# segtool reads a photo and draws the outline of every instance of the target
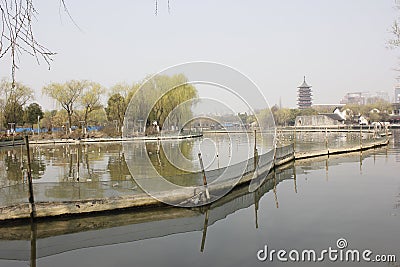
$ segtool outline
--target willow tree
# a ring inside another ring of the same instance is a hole
[[[172,75],[174,76],[158,75],[145,79],[139,87],[139,89],[132,90],[132,94],[128,96],[129,104],[127,112],[130,122],[133,122],[136,126],[138,121],[144,121],[148,127],[155,122],[162,127],[166,127],[164,124],[168,118],[168,124],[172,124],[178,126],[182,121],[191,116],[191,105],[180,105],[187,101],[195,99],[197,95],[197,91],[195,87],[187,82],[187,78],[182,74]]]
[[[87,81],[83,81],[71,80],[63,84],[59,83],[52,83],[46,86],[42,89],[43,93],[56,100],[67,113],[70,131],[72,126],[72,117],[75,111],[77,103],[81,96],[84,90],[89,84]]]
[[[103,107],[101,103],[101,98],[105,91],[105,90],[99,83],[91,82],[84,87],[82,94],[79,98],[79,103],[83,109],[83,115],[84,125],[87,126],[88,118],[91,113],[97,110],[99,110]]]

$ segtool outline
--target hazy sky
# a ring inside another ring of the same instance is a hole
[[[36,99],[47,108],[52,108],[51,101],[41,95],[41,88],[50,82],[63,82],[70,79],[87,79],[97,81],[107,87],[122,81],[130,83],[170,66],[189,61],[214,61],[234,67],[248,76],[261,88],[271,105],[278,103],[281,96],[283,106],[296,107],[296,87],[301,84],[304,74],[313,87],[314,103],[337,103],[347,91],[387,91],[393,99],[398,51],[387,49],[387,42],[391,37],[389,30],[394,19],[400,12],[394,8],[394,0],[294,0],[276,1],[262,0],[258,1],[220,0],[170,0],[171,12],[168,13],[167,0],[159,0],[159,9],[156,17],[154,0],[87,1],[65,0],[70,12],[81,30],[77,28],[59,6],[59,0],[34,0],[39,13],[34,28],[37,38],[50,49],[58,53],[49,71],[45,63],[38,66],[33,58],[24,55],[20,60],[21,69],[17,73],[17,79],[31,86],[36,91]],[[0,63],[0,77],[10,76],[9,61],[2,59]]]

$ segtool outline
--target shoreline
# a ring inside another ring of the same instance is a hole
[[[70,144],[81,144],[104,143],[128,142],[143,141],[176,140],[179,140],[202,137],[204,135],[201,133],[199,134],[179,135],[175,135],[167,136],[169,135],[155,136],[146,136],[126,138],[121,137],[117,138],[96,138],[74,139],[49,139],[35,140],[31,140],[28,142],[32,145]],[[24,145],[25,143],[23,139],[12,141],[0,142],[0,147],[9,147],[21,145]]]

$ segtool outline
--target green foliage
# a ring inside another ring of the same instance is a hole
[[[69,125],[70,128],[72,125],[72,116],[74,113],[77,102],[81,96],[84,89],[89,83],[86,81],[82,81],[70,80],[63,84],[59,83],[52,83],[46,86],[42,89],[43,93],[56,100],[67,113],[68,117]]]
[[[5,107],[4,115],[5,121],[5,125],[3,126],[7,126],[9,122],[10,123],[23,124],[23,120],[24,116],[23,107],[19,103],[12,101],[8,101]]]
[[[80,98],[79,97],[79,102],[81,106],[83,109],[83,117],[84,125],[88,126],[87,125],[89,117],[90,114],[94,111],[102,109],[101,98],[102,95],[104,94],[105,90],[101,85],[97,83],[92,82],[87,84],[87,85],[84,89]]]
[[[248,116],[246,111],[245,113],[238,113],[238,116],[240,120],[241,120],[244,125],[248,124],[247,123]]]
[[[7,80],[3,79],[0,83],[0,94],[3,98],[0,104],[1,112],[4,117],[4,125],[6,126],[10,123],[24,124],[24,117],[23,108],[27,101],[33,99],[33,90],[30,88],[22,84],[17,82],[13,84]]]
[[[378,100],[373,103],[365,105],[352,104],[348,104],[342,109],[347,109],[351,110],[353,114],[357,117],[361,115],[368,118],[372,121],[384,121],[388,120],[388,114],[392,112],[393,107],[392,107],[391,103],[388,102],[383,100]],[[380,110],[379,111],[379,113],[374,113],[370,111],[374,109]]]
[[[101,108],[103,109],[94,110],[91,114],[89,119],[88,120],[88,125],[104,125],[107,121],[107,116],[105,110],[105,109]]]
[[[136,84],[135,84],[132,86],[124,82],[121,82],[114,85],[110,88],[110,96],[117,94],[119,94],[126,99],[129,99],[129,93],[130,95],[136,86]]]
[[[187,78],[183,75],[175,75],[171,77],[167,76],[157,76],[155,80],[156,82],[154,89],[159,91],[155,93],[157,96],[161,95],[161,96],[152,108],[148,118],[147,123],[149,124],[153,121],[157,121],[159,125],[163,126],[167,116],[170,116],[170,122],[176,125],[180,125],[181,121],[188,119],[191,115],[190,105],[184,105],[179,109],[173,110],[178,106],[186,101],[193,99],[197,96],[197,91],[194,86],[187,84]]]
[[[33,128],[33,124],[37,123],[39,116],[39,119],[42,119],[44,115],[44,114],[41,107],[38,103],[32,103],[26,108],[25,113],[25,122],[31,124]]]
[[[293,118],[294,114],[292,113],[290,109],[284,108],[280,108],[282,109],[278,109],[274,114],[275,122],[277,125],[282,125],[287,126]]]
[[[112,122],[117,120],[117,125],[120,132],[122,127],[126,109],[127,106],[126,101],[123,96],[122,96],[118,93],[113,95],[109,98],[107,102],[107,106],[105,109],[107,117],[108,120]]]
[[[271,113],[274,119],[277,126],[287,126],[294,125],[296,117],[298,116],[302,116],[317,115],[318,113],[316,110],[312,109],[296,109],[280,108],[276,105],[271,108],[271,112],[267,110],[261,110],[259,116],[265,120],[266,120],[265,116],[270,116]]]
[[[50,133],[52,129],[55,125],[54,124],[54,118],[57,113],[57,110],[54,110],[50,111],[46,111],[43,113],[43,117],[41,121],[41,126],[47,128]]]
[[[281,126],[285,126],[294,125],[296,117],[299,116],[304,116],[317,115],[318,113],[316,110],[312,109],[297,109],[279,108],[275,106],[271,108],[271,109],[275,122],[276,125]]]
[[[131,120],[133,120],[135,127],[139,127],[139,121],[145,121],[146,125],[151,125],[155,120],[161,127],[175,126],[180,127],[182,122],[187,121],[192,115],[190,103],[184,104],[187,101],[195,99],[197,95],[197,89],[192,85],[187,83],[186,77],[182,74],[172,76],[160,75],[152,77],[148,82],[144,82],[141,86],[137,84],[132,87],[128,96],[129,108],[127,111]]]

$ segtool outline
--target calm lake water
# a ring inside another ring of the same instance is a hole
[[[299,250],[310,249],[320,251],[329,247],[336,248],[336,241],[340,238],[346,238],[349,248],[362,250],[369,249],[375,254],[396,254],[397,263],[349,263],[324,261],[313,265],[318,266],[399,266],[400,262],[400,130],[394,130],[388,147],[356,153],[319,158],[295,162],[271,175],[266,183],[254,193],[248,193],[246,188],[238,188],[224,198],[207,208],[190,209],[180,208],[164,208],[151,210],[135,211],[84,218],[67,219],[38,223],[32,232],[31,225],[9,225],[0,227],[0,266],[26,266],[33,262],[40,266],[246,266],[279,266],[284,264],[276,260],[261,262],[257,260],[257,252],[266,245],[271,249]],[[99,185],[132,179],[124,161],[121,145],[104,145],[76,146],[51,146],[38,148],[34,155],[35,161],[34,169],[35,183],[76,183],[77,176],[81,182]],[[5,163],[2,172],[2,187],[23,184],[23,173],[20,169],[20,150],[16,149],[1,150],[0,154]],[[247,157],[247,143],[241,147],[243,143],[238,136],[235,142],[228,142],[222,137],[218,142],[221,146],[218,151],[226,151],[219,164],[226,164],[230,155],[235,153]],[[175,146],[190,159],[196,156],[200,140],[178,143],[170,142],[168,152],[173,156]],[[166,155],[157,152],[150,155],[155,164]],[[218,166],[218,162],[206,156],[208,167]],[[214,145],[209,144],[202,153],[212,155]],[[61,186],[53,195],[45,194],[49,198],[60,198]],[[136,154],[144,153],[143,144],[138,143]],[[148,143],[148,150],[157,150],[157,143]],[[310,263],[294,263],[293,266],[309,266]],[[172,171],[169,167],[161,164],[166,173]],[[37,249],[33,256],[31,248]],[[92,191],[99,191],[97,186]]]

